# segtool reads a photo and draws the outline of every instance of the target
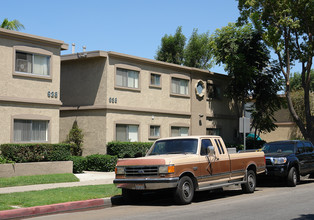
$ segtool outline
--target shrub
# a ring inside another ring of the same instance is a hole
[[[73,173],[81,173],[85,170],[87,169],[87,159],[85,157],[79,156],[72,156],[71,155],[70,160],[73,161]]]
[[[71,145],[71,154],[75,156],[81,156],[82,154],[82,145],[84,136],[81,129],[79,128],[76,120],[75,120],[69,133],[66,140],[66,143],[70,143]]]
[[[109,142],[107,145],[107,152],[109,155],[116,156],[119,158],[131,158],[144,156],[149,148],[152,146],[152,142],[119,142],[115,141],[113,142]]]
[[[53,161],[68,161],[71,155],[70,150],[70,144],[4,144],[0,146],[2,154],[7,160],[11,160],[18,163],[27,162]]]
[[[117,157],[115,156],[105,155],[97,154],[93,154],[95,155],[90,155],[86,157],[87,163],[87,170],[92,171],[97,171],[110,172],[114,171],[116,163],[117,163]]]
[[[0,164],[13,163],[15,162],[12,162],[14,161],[8,160],[1,155],[0,156]]]

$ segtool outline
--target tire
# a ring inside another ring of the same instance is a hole
[[[295,167],[291,167],[293,168],[290,168],[287,178],[287,185],[290,187],[295,187],[297,184],[298,179],[298,175]]]
[[[255,191],[256,183],[256,176],[254,171],[252,170],[248,170],[247,172],[246,183],[242,184],[241,185],[242,191],[245,193],[253,193]]]
[[[193,199],[194,195],[194,186],[193,182],[190,177],[186,176],[185,176],[180,179],[177,187],[175,191],[175,201],[179,204],[183,205],[191,203]]]
[[[132,204],[140,200],[141,194],[142,194],[141,191],[139,191],[128,189],[122,188],[122,195],[125,202],[129,204]]]
[[[314,173],[311,173],[309,176],[309,178],[314,178]]]

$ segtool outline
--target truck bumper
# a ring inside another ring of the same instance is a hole
[[[170,188],[174,188],[177,186],[179,179],[178,177],[174,178],[159,178],[153,179],[155,178],[137,179],[114,179],[113,183],[119,188],[123,188],[137,190],[153,190]]]
[[[288,174],[288,169],[286,165],[275,165],[273,166],[267,166],[267,176],[273,176],[282,177],[286,177]]]

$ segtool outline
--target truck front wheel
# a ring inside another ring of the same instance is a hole
[[[247,173],[246,183],[242,184],[241,185],[243,192],[248,193],[253,193],[255,191],[256,183],[256,176],[254,171],[252,170],[248,170]]]
[[[287,185],[291,187],[295,187],[297,184],[298,179],[298,175],[296,170],[295,167],[291,167],[291,169],[289,171],[287,179]]]
[[[193,182],[190,177],[186,176],[185,176],[180,179],[177,187],[175,191],[175,199],[177,203],[182,204],[182,205],[191,203],[192,200],[194,196],[194,186]]]

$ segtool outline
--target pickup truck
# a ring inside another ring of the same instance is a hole
[[[119,159],[115,169],[116,176],[113,182],[118,188],[122,188],[122,195],[126,201],[130,202],[134,199],[139,198],[141,192],[147,190],[170,189],[173,193],[176,202],[180,204],[189,204],[193,200],[194,192],[208,190],[217,189],[230,185],[241,184],[243,191],[247,193],[253,193],[256,185],[256,175],[265,172],[266,165],[264,152],[259,152],[229,153],[221,137],[219,136],[186,136],[184,137],[177,137],[160,139],[155,142],[147,153],[145,157],[128,159]]]
[[[262,149],[265,153],[266,159],[267,176],[272,177],[277,177],[285,179],[288,186],[295,187],[300,179],[300,176],[304,176],[310,174],[310,178],[314,178],[314,147],[312,143],[308,141],[294,140],[289,140],[285,141],[278,141],[266,143]]]

